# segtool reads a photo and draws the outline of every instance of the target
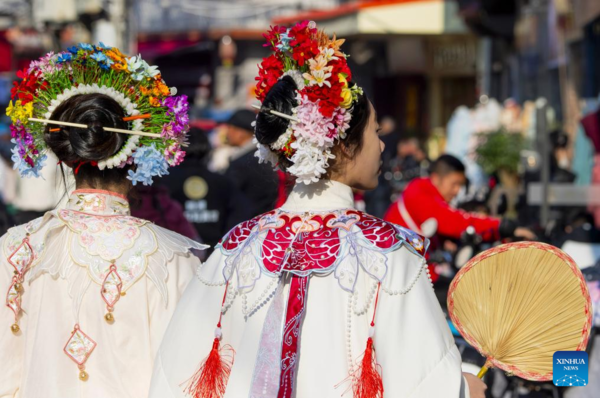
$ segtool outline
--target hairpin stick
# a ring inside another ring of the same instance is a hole
[[[127,134],[145,136],[159,138],[162,136],[159,134],[132,130],[118,129],[119,128],[102,127],[107,131]],[[84,124],[66,122],[53,120],[33,118],[29,118],[30,121],[38,122],[48,124],[62,125],[65,126],[82,128],[86,128],[90,127]]]
[[[272,115],[278,116],[285,119],[296,122],[300,122],[299,121],[296,117],[289,115],[273,110],[269,110],[269,113],[274,114]],[[259,105],[253,104],[252,107],[259,110],[262,110],[262,107]]]
[[[151,114],[138,114],[140,115],[136,115],[125,117],[124,116],[123,121],[131,121],[141,119],[147,119],[151,118]]]
[[[129,130],[114,128],[106,127],[102,127],[107,131],[121,133],[127,134],[144,136],[156,138],[162,138],[161,134],[151,133],[141,131]]]

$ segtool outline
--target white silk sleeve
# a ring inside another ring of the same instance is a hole
[[[424,398],[464,398],[469,397],[465,382],[462,376],[461,357],[425,269],[426,265],[423,259],[403,247],[389,254],[389,263],[388,274],[383,284],[377,309],[374,341],[378,360],[381,366],[386,395],[391,397]],[[408,293],[404,294],[397,293],[413,285]]]
[[[175,397],[185,398],[184,390],[188,379],[193,375],[197,368],[210,351],[214,337],[214,332],[221,310],[221,305],[225,286],[206,286],[197,277],[192,279],[179,301],[157,352],[149,396],[153,398]],[[203,275],[208,280],[217,280],[222,277],[219,271],[222,267],[222,256],[217,250],[201,267],[197,274]],[[224,340],[229,341],[230,328],[235,326],[230,324],[224,330]]]
[[[164,372],[161,355],[159,354],[156,358],[153,372],[150,390],[149,398],[173,398],[174,396],[172,392]]]
[[[2,319],[0,330],[0,355],[2,359],[0,362],[0,398],[16,397],[21,383],[23,363],[24,361],[24,343],[25,337],[22,331],[15,335],[11,332],[11,326],[14,322],[14,314],[10,308],[2,304],[0,312],[0,319]],[[3,256],[0,260],[0,287],[3,297],[6,297],[6,293],[12,282],[12,267]],[[23,330],[27,330],[27,315],[23,314],[20,319],[19,324]],[[4,242],[4,236],[0,241],[0,247],[2,247]]]
[[[149,326],[150,336],[150,341],[152,352],[156,353],[161,342],[166,329],[175,311],[176,306],[188,285],[193,280],[195,272],[200,263],[199,259],[189,253],[185,255],[177,255],[171,258],[167,265],[168,274],[165,285],[166,285],[168,300],[165,302],[157,290],[154,284],[147,284],[148,293],[148,313],[153,315],[149,318],[151,322]]]

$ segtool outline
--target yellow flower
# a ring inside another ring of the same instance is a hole
[[[149,100],[150,105],[156,107],[162,106],[161,105],[160,101],[156,98],[154,97],[150,97]]]
[[[349,88],[344,88],[343,90],[342,88],[341,96],[343,100],[340,105],[342,107],[346,109],[350,108],[353,102],[353,97],[352,92]]]
[[[5,114],[11,118],[13,124],[19,121],[23,124],[27,124],[29,120],[33,113],[33,104],[34,103],[30,102],[25,105],[20,105],[22,104],[21,100],[17,100],[14,105],[11,100]]]
[[[27,123],[30,117],[32,117],[33,113],[33,102],[28,102],[24,107],[24,114],[23,112],[24,120],[25,120],[24,123],[25,125]]]
[[[348,82],[345,74],[339,73],[338,76],[339,81],[344,85],[344,88],[348,88]]]
[[[115,62],[112,66],[112,68],[118,71],[127,71],[127,65],[128,64],[124,63]]]
[[[342,101],[340,105],[342,107],[346,109],[350,108],[354,99],[354,97],[352,91],[349,87],[347,79],[345,75],[341,73],[338,76],[339,80],[343,85],[344,86],[341,93]]]
[[[155,83],[155,87],[153,90],[154,95],[157,96],[161,96],[165,97],[170,95],[170,89],[161,81],[156,81]]]
[[[9,103],[9,105],[6,110],[6,115],[10,117],[12,117],[13,113],[14,113],[15,107],[13,107],[12,99]]]
[[[121,62],[124,60],[125,56],[121,53],[119,49],[115,48],[112,48],[106,52],[106,56],[107,56],[116,62]]]
[[[163,84],[159,87],[163,96],[169,96],[171,91],[169,87]]]

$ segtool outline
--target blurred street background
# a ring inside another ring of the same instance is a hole
[[[251,126],[255,79],[261,59],[269,55],[262,36],[270,25],[290,25],[303,20],[316,21],[319,28],[343,38],[354,78],[375,105],[386,146],[379,188],[371,192],[356,192],[357,207],[382,218],[413,180],[428,178],[431,164],[443,154],[451,154],[464,164],[467,184],[450,202],[453,207],[479,215],[509,219],[534,233],[538,239],[565,249],[585,272],[595,304],[600,300],[600,131],[600,0],[0,0],[0,106],[7,107],[15,73],[46,53],[60,51],[80,42],[99,43],[119,47],[125,54],[138,55],[159,68],[165,81],[190,98],[192,131],[187,161],[157,185],[134,192],[132,202],[152,220],[167,225],[170,212],[183,211],[200,239],[214,246],[223,234],[236,223],[281,204],[293,181],[267,167],[250,171],[241,160],[252,157]],[[56,206],[65,191],[54,163],[44,170],[44,180],[22,179],[12,170],[9,117],[0,118],[0,229],[27,221]],[[459,239],[445,239],[430,259],[439,281],[449,280],[464,262],[493,243],[486,243],[466,229]],[[591,388],[567,390],[505,378],[488,391],[494,397],[541,396],[600,397],[600,379]],[[590,371],[600,373],[599,361]],[[600,322],[596,306],[596,324]]]

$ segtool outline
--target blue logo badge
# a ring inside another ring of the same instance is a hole
[[[553,381],[555,386],[567,387],[584,386],[588,385],[588,354],[584,351],[556,351],[553,357]]]

